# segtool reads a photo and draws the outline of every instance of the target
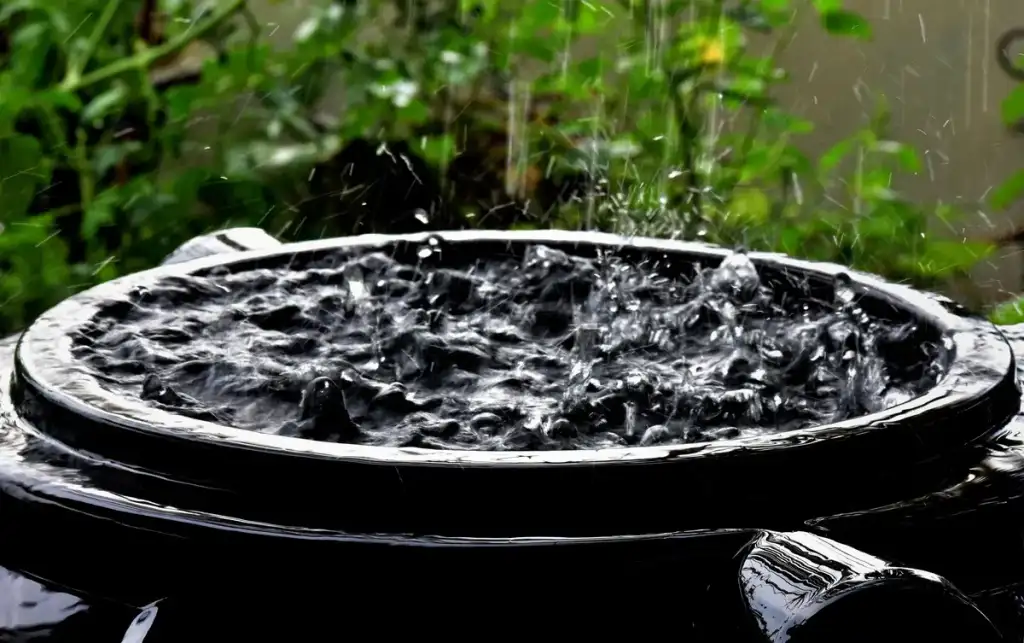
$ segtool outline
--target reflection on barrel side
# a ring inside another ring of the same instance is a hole
[[[923,571],[894,566],[883,560],[834,541],[805,532],[761,532],[740,555],[739,584],[742,605],[746,614],[739,626],[741,640],[781,643],[848,643],[868,641],[875,643],[906,641],[951,642],[970,641],[980,643],[1000,641],[1000,636],[990,622],[967,598],[941,577]]]
[[[123,606],[108,604],[93,604],[76,595],[46,586],[17,572],[0,567],[0,641],[22,642],[33,641],[87,641],[91,643],[114,643],[122,640],[126,624],[132,618],[134,610]]]

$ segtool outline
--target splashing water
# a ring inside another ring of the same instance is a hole
[[[942,346],[926,339],[915,325],[873,318],[861,308],[852,279],[838,275],[833,302],[813,300],[801,286],[764,282],[746,252],[731,253],[715,268],[698,270],[692,279],[679,278],[668,264],[632,263],[608,253],[590,259],[545,246],[530,246],[522,256],[493,257],[454,265],[441,241],[429,240],[406,263],[383,253],[333,257],[284,269],[166,278],[135,294],[130,313],[101,313],[82,327],[74,349],[94,377],[113,390],[176,413],[256,431],[362,444],[484,450],[572,449],[710,441],[802,428],[881,410],[923,392],[941,377]]]

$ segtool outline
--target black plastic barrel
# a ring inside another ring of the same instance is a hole
[[[590,451],[468,452],[326,443],[246,431],[180,416],[117,396],[77,369],[70,342],[77,326],[114,301],[128,306],[159,278],[252,268],[297,269],[308,259],[375,250],[412,258],[426,244],[442,244],[448,261],[463,263],[482,257],[521,255],[530,244],[545,244],[571,253],[654,260],[666,271],[691,275],[696,264],[715,265],[729,252],[700,244],[574,232],[455,232],[438,235],[368,236],[283,245],[250,230],[228,231],[192,242],[161,267],[115,280],[70,298],[39,318],[19,339],[0,343],[0,547],[6,551],[0,563],[72,590],[138,611],[148,640],[203,640],[249,632],[249,637],[287,636],[330,616],[362,628],[387,621],[396,611],[416,613],[418,631],[443,632],[455,622],[478,620],[505,631],[536,632],[535,621],[554,620],[567,632],[654,634],[675,609],[676,628],[697,640],[783,641],[757,619],[790,619],[807,642],[854,632],[877,639],[886,633],[858,626],[857,614],[886,609],[920,634],[925,611],[942,612],[942,632],[974,631],[982,642],[992,629],[967,600],[936,576],[894,567],[848,549],[810,535],[780,536],[818,517],[890,505],[955,485],[978,458],[978,447],[1020,410],[1013,354],[1000,332],[945,299],[828,265],[751,252],[761,276],[782,286],[798,280],[816,298],[831,299],[837,276],[848,273],[871,314],[914,322],[928,338],[951,347],[945,378],[922,396],[885,411],[836,424],[740,440]],[[800,610],[769,601],[757,573],[803,585]],[[261,628],[214,616],[244,610],[268,614],[280,611]],[[57,534],[103,547],[42,547]],[[833,602],[822,597],[839,585],[854,588]],[[330,588],[307,595],[300,589],[318,583]],[[838,570],[826,577],[811,562]],[[198,632],[201,621],[224,626]]]
[[[965,446],[1003,424],[1018,411],[1019,399],[1011,351],[1002,336],[988,323],[963,314],[947,300],[861,275],[852,275],[861,293],[860,305],[878,315],[915,321],[930,338],[947,342],[953,351],[947,374],[935,388],[913,400],[884,411],[840,423],[740,440],[588,451],[508,452],[452,451],[326,443],[236,429],[176,415],[113,394],[91,378],[77,376],[70,338],[78,325],[111,301],[129,302],[155,280],[176,275],[260,267],[297,270],[304,258],[329,256],[331,252],[383,252],[411,258],[424,243],[436,243],[437,235],[377,236],[373,235],[214,255],[125,277],[71,297],[37,320],[19,340],[11,392],[20,415],[47,438],[75,452],[126,465],[94,470],[112,490],[130,489],[164,504],[249,520],[360,532],[416,532],[464,536],[611,535],[695,528],[761,526],[784,528],[806,517],[882,504],[915,494],[946,474]],[[493,233],[462,232],[443,235],[448,260],[462,265],[480,257],[513,256],[537,242],[590,257],[600,251],[657,261],[664,271],[686,272],[721,260],[726,251],[696,244],[568,232]],[[810,297],[830,298],[839,266],[808,263],[773,255],[751,254],[762,276],[783,286],[799,279]],[[315,489],[358,489],[339,503],[325,504]],[[664,510],[674,489],[688,490],[679,512]],[[569,502],[554,489],[588,489]],[[496,503],[493,498],[531,497],[530,503]],[[450,502],[451,489],[459,489],[459,502]],[[801,479],[815,482],[793,491]]]

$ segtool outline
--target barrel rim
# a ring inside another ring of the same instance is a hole
[[[862,291],[907,311],[937,328],[950,342],[954,355],[946,374],[935,386],[918,397],[883,411],[840,422],[761,436],[694,444],[649,446],[591,450],[527,452],[464,451],[329,443],[254,432],[181,416],[105,391],[93,377],[66,377],[76,372],[70,332],[98,311],[100,303],[125,296],[133,289],[164,277],[191,274],[221,266],[235,267],[336,249],[379,249],[400,243],[427,243],[433,237],[452,244],[490,243],[576,245],[678,255],[716,263],[732,251],[697,242],[623,236],[593,232],[546,230],[542,231],[462,231],[392,235],[365,235],[288,244],[272,249],[216,255],[128,275],[71,296],[40,316],[22,335],[17,345],[16,376],[46,403],[101,423],[162,438],[344,463],[395,466],[525,468],[543,466],[582,466],[649,463],[718,457],[805,446],[840,439],[848,443],[859,435],[880,431],[917,430],[936,414],[956,409],[957,422],[943,426],[942,441],[970,442],[985,435],[995,423],[1011,417],[1019,408],[1020,393],[1014,374],[1014,358],[1008,343],[992,323],[969,315],[946,297],[919,291],[835,264],[801,260],[774,253],[750,252],[752,261],[780,271],[828,279],[845,272]]]

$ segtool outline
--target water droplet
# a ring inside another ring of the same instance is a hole
[[[636,433],[637,425],[637,406],[633,403],[627,403],[624,405],[625,415],[624,422],[626,435],[631,437]]]
[[[738,251],[726,256],[718,267],[712,272],[710,283],[716,290],[727,292],[746,298],[752,297],[759,286],[760,282],[755,265],[746,253]]]
[[[848,305],[854,301],[856,294],[852,278],[846,273],[841,272],[834,275],[834,300],[837,306],[841,306]]]
[[[424,224],[429,224],[429,219],[428,215],[426,211],[422,209],[417,209],[414,214],[414,217],[419,221]]]

